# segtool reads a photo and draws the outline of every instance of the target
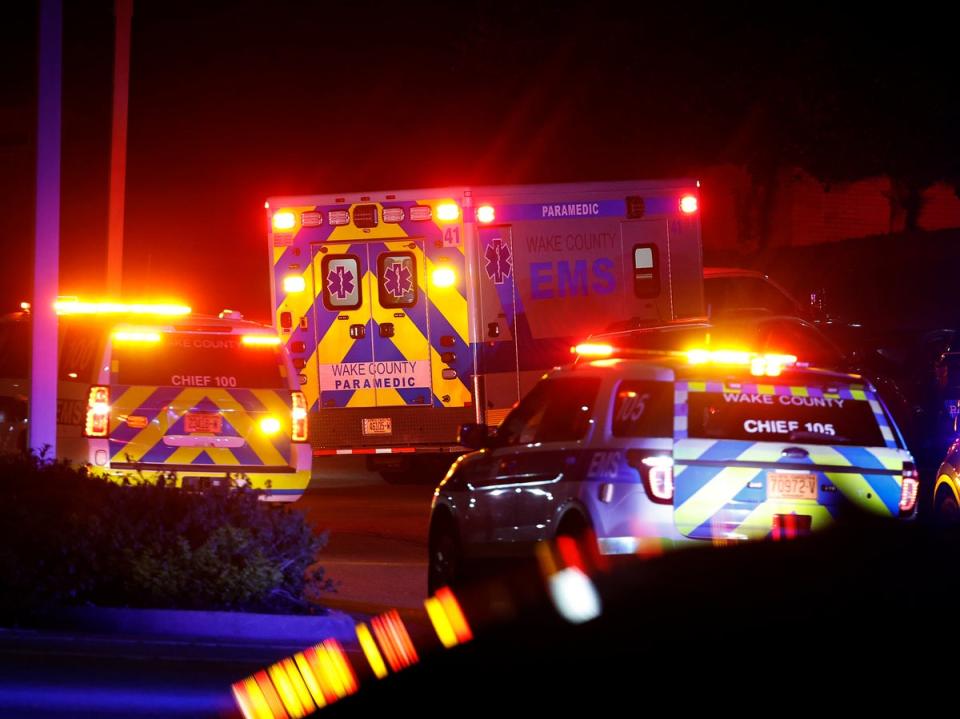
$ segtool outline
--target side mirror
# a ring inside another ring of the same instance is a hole
[[[486,424],[469,423],[461,425],[458,434],[458,443],[467,448],[473,450],[478,450],[490,445],[490,436]]]

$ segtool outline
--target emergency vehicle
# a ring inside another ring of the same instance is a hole
[[[915,517],[919,486],[917,468],[896,425],[872,386],[859,376],[806,367],[793,356],[703,346],[675,352],[623,352],[605,343],[580,345],[583,362],[549,373],[515,408],[491,437],[485,425],[464,426],[461,441],[476,451],[458,458],[434,494],[429,535],[429,590],[462,580],[480,560],[528,556],[536,542],[591,532],[601,554],[653,554],[679,547],[770,538],[783,539],[819,531],[855,511],[906,520]]]
[[[57,302],[60,325],[57,414],[57,455],[98,475],[118,480],[135,478],[154,481],[160,478],[186,488],[237,485],[264,491],[263,500],[296,501],[309,483],[311,467],[305,400],[299,391],[293,366],[273,328],[245,320],[237,313],[225,311],[216,317],[193,314],[188,306],[173,304],[88,303],[69,298]],[[19,408],[16,417],[27,416],[28,383],[29,313],[19,313],[4,319],[0,339],[5,355],[16,354],[22,361],[3,363],[20,374],[0,379],[0,397]],[[24,421],[4,449],[24,449],[26,427]]]
[[[413,452],[456,448],[457,428],[466,421],[497,425],[547,368],[570,361],[569,347],[578,339],[626,317],[663,321],[702,314],[702,263],[697,181],[679,180],[493,187],[468,187],[269,198],[266,202],[276,327],[296,365],[311,414],[311,440],[316,454]]]

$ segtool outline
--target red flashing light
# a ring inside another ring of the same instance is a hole
[[[919,490],[919,474],[915,465],[911,462],[904,462],[902,476],[901,492],[899,506],[901,513],[906,514],[913,512],[917,502]]]
[[[476,215],[479,222],[482,223],[489,223],[495,221],[495,208],[489,205],[483,205],[477,209]]]
[[[695,214],[698,210],[698,198],[694,195],[684,195],[680,200],[679,206],[680,210],[683,214]]]

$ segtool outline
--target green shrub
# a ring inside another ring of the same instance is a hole
[[[85,471],[30,455],[0,455],[0,623],[18,622],[64,605],[90,604],[109,606],[285,612],[311,612],[316,606],[310,600],[333,586],[315,563],[327,535],[315,535],[300,511],[259,501],[256,492],[242,489],[191,491],[141,482],[127,487],[88,476]]]

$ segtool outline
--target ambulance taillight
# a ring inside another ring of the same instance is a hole
[[[306,399],[304,394],[299,391],[291,391],[292,406],[292,440],[296,442],[306,442],[308,439],[308,416]]]
[[[689,215],[698,212],[698,199],[695,195],[689,194],[680,198],[679,207],[681,213]]]
[[[109,396],[109,388],[105,386],[92,386],[89,393],[85,424],[85,437],[104,437],[108,436],[110,415]]]

